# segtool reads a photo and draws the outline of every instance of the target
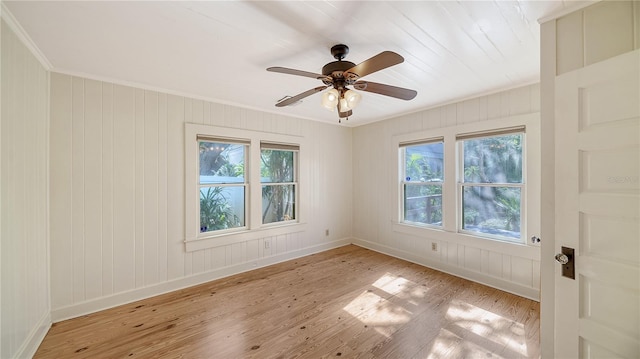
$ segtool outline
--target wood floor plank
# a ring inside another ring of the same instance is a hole
[[[351,245],[233,276],[54,324],[37,351],[35,358],[377,358],[409,358],[524,357],[539,358],[539,303],[379,253]]]

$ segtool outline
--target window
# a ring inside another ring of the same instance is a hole
[[[304,180],[309,172],[304,155],[305,137],[199,124],[185,123],[185,175],[184,179],[185,197],[185,250],[189,252],[270,237],[284,236],[305,231],[308,227],[305,221],[309,200]],[[176,176],[175,181],[182,180]]]
[[[522,237],[521,228],[523,213],[522,201],[524,190],[523,161],[524,135],[522,128],[516,128],[495,133],[462,135],[457,136],[460,156],[459,181],[458,185],[460,196],[460,230],[478,235],[493,237],[520,242]]]
[[[395,135],[391,138],[396,155],[391,158],[398,171],[392,173],[395,184],[394,200],[390,209],[393,230],[402,233],[435,241],[442,240],[478,246],[477,241],[489,239],[483,246],[502,249],[505,245],[511,250],[515,250],[512,244],[527,244],[525,239],[536,234],[539,229],[540,200],[536,195],[540,190],[540,151],[539,114],[527,114],[448,127]]]
[[[245,226],[246,191],[247,187],[245,172],[245,163],[247,163],[248,143],[231,142],[203,137],[198,137],[199,157],[198,167],[199,177],[199,186],[200,198],[199,202],[200,224],[200,232],[207,232],[240,228]]]
[[[265,143],[261,143],[261,174],[262,196],[262,224],[296,220],[295,203],[297,184],[297,158],[298,146]]]
[[[401,184],[402,199],[402,222],[421,225],[442,226],[442,190],[444,175],[444,155],[443,138],[430,140],[400,143],[403,168]]]

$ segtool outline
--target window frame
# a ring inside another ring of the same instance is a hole
[[[185,171],[184,183],[185,189],[185,224],[184,235],[185,251],[189,252],[269,237],[291,234],[305,231],[308,225],[306,219],[308,204],[308,192],[305,183],[308,172],[308,161],[305,155],[306,141],[305,137],[207,125],[190,123],[185,123],[184,161]],[[199,200],[200,193],[199,172],[199,152],[198,137],[206,137],[224,141],[247,142],[248,146],[245,156],[249,160],[245,165],[245,180],[247,190],[245,194],[245,227],[241,227],[216,231],[200,232],[200,223]],[[262,224],[262,202],[260,172],[260,160],[261,142],[272,143],[294,146],[298,148],[296,173],[298,182],[296,190],[296,219],[291,221]]]
[[[200,161],[197,161],[196,168],[198,175],[198,190],[201,194],[202,188],[221,187],[225,188],[232,187],[242,187],[244,191],[244,209],[243,207],[244,222],[243,226],[204,232],[200,231],[198,237],[203,236],[203,233],[213,234],[214,233],[217,235],[242,231],[248,229],[247,216],[247,210],[249,206],[249,192],[250,188],[248,180],[248,168],[250,143],[247,141],[242,141],[240,140],[206,136],[197,136],[196,139],[199,148],[199,143],[204,141],[209,142],[221,143],[235,145],[244,145],[244,171],[243,182],[233,183],[204,183],[200,182]],[[201,200],[196,201],[198,208],[198,217],[200,221],[201,206],[200,208]]]
[[[464,234],[512,243],[522,244],[526,242],[525,236],[527,229],[527,200],[526,196],[527,170],[527,138],[525,125],[512,128],[502,128],[471,133],[460,134],[456,135],[457,169],[457,182],[456,186],[458,202],[457,204],[458,216],[458,226],[457,231]],[[504,136],[511,134],[521,134],[523,143],[521,156],[523,161],[522,172],[522,179],[520,183],[497,182],[488,183],[478,182],[465,182],[464,173],[464,141],[469,140],[486,138]],[[465,187],[520,188],[520,236],[518,239],[474,231],[464,229],[464,196],[463,192]]]
[[[429,223],[416,222],[406,220],[405,215],[406,198],[405,189],[407,184],[411,185],[426,186],[439,186],[441,190],[441,210],[444,214],[444,203],[443,201],[445,188],[443,178],[439,181],[423,181],[425,182],[409,181],[406,180],[406,149],[412,146],[427,145],[431,144],[442,143],[443,147],[443,177],[445,177],[445,168],[444,137],[428,138],[416,141],[399,142],[400,151],[399,155],[400,157],[401,171],[399,189],[402,199],[400,203],[400,222],[408,225],[441,229],[444,227],[444,216],[442,219],[442,225],[436,225]]]
[[[540,199],[538,195],[540,191],[540,120],[539,113],[522,114],[478,122],[396,135],[392,136],[391,149],[394,153],[391,164],[395,169],[391,174],[395,190],[392,195],[395,199],[389,211],[392,230],[396,232],[430,240],[443,241],[476,247],[481,246],[486,249],[526,256],[534,255],[527,247],[539,247],[539,243],[533,243],[527,239],[539,234],[540,218]],[[526,206],[521,225],[521,234],[522,242],[505,241],[500,239],[479,236],[472,232],[461,232],[461,195],[458,182],[460,152],[456,137],[462,134],[489,132],[518,126],[526,126],[526,144],[522,154],[525,158],[523,171],[524,191],[521,195],[521,206]],[[443,209],[443,228],[402,222],[402,191],[399,184],[402,180],[402,159],[399,149],[402,143],[438,137],[444,137],[444,176],[442,205]]]
[[[273,143],[266,141],[261,141],[260,146],[260,153],[262,156],[262,150],[265,149],[281,151],[289,151],[293,152],[293,177],[291,182],[266,182],[260,181],[260,186],[262,191],[262,186],[279,186],[294,185],[294,202],[293,207],[294,218],[290,220],[272,222],[270,223],[264,223],[261,215],[261,222],[262,226],[276,226],[285,224],[298,222],[298,204],[297,204],[299,192],[299,153],[300,151],[299,146],[294,145]]]

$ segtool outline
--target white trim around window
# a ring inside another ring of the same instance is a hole
[[[306,145],[304,137],[278,134],[198,124],[185,123],[185,250],[188,252],[262,238],[305,231],[307,226],[306,219],[308,204],[308,192],[305,185],[308,173],[308,162],[305,157],[304,149]],[[198,144],[197,138],[210,138],[220,140],[228,140],[247,143],[249,148],[248,162],[245,166],[247,186],[245,216],[245,226],[241,230],[202,233],[198,230],[200,225],[199,203]],[[261,220],[262,210],[262,187],[260,181],[260,158],[261,146],[265,143],[277,144],[281,147],[298,149],[297,158],[297,179],[296,220],[263,225]]]
[[[524,251],[532,255],[536,254],[525,248],[540,245],[529,240],[532,235],[539,235],[540,209],[540,138],[539,113],[506,117],[494,120],[436,129],[393,136],[390,149],[393,153],[391,166],[394,186],[394,199],[390,213],[393,230],[400,233],[469,245],[480,245],[484,248],[493,248],[502,252],[515,254]],[[524,214],[522,230],[524,234],[522,243],[516,243],[477,236],[465,231],[461,231],[461,206],[459,172],[460,151],[457,139],[470,134],[495,133],[496,130],[506,130],[510,132],[520,131],[526,127],[526,142],[523,155],[525,158],[523,171],[526,175],[522,205],[527,207]],[[402,222],[402,175],[400,170],[403,166],[400,149],[407,144],[419,143],[433,138],[444,139],[444,174],[442,206],[442,227],[425,226]]]

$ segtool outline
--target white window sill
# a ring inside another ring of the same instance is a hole
[[[241,242],[249,241],[263,238],[302,232],[307,230],[307,223],[287,223],[283,224],[270,224],[259,228],[243,230],[242,231],[219,234],[218,235],[211,233],[198,238],[199,239],[185,241],[185,248],[186,252],[191,252],[211,248],[228,245]]]

